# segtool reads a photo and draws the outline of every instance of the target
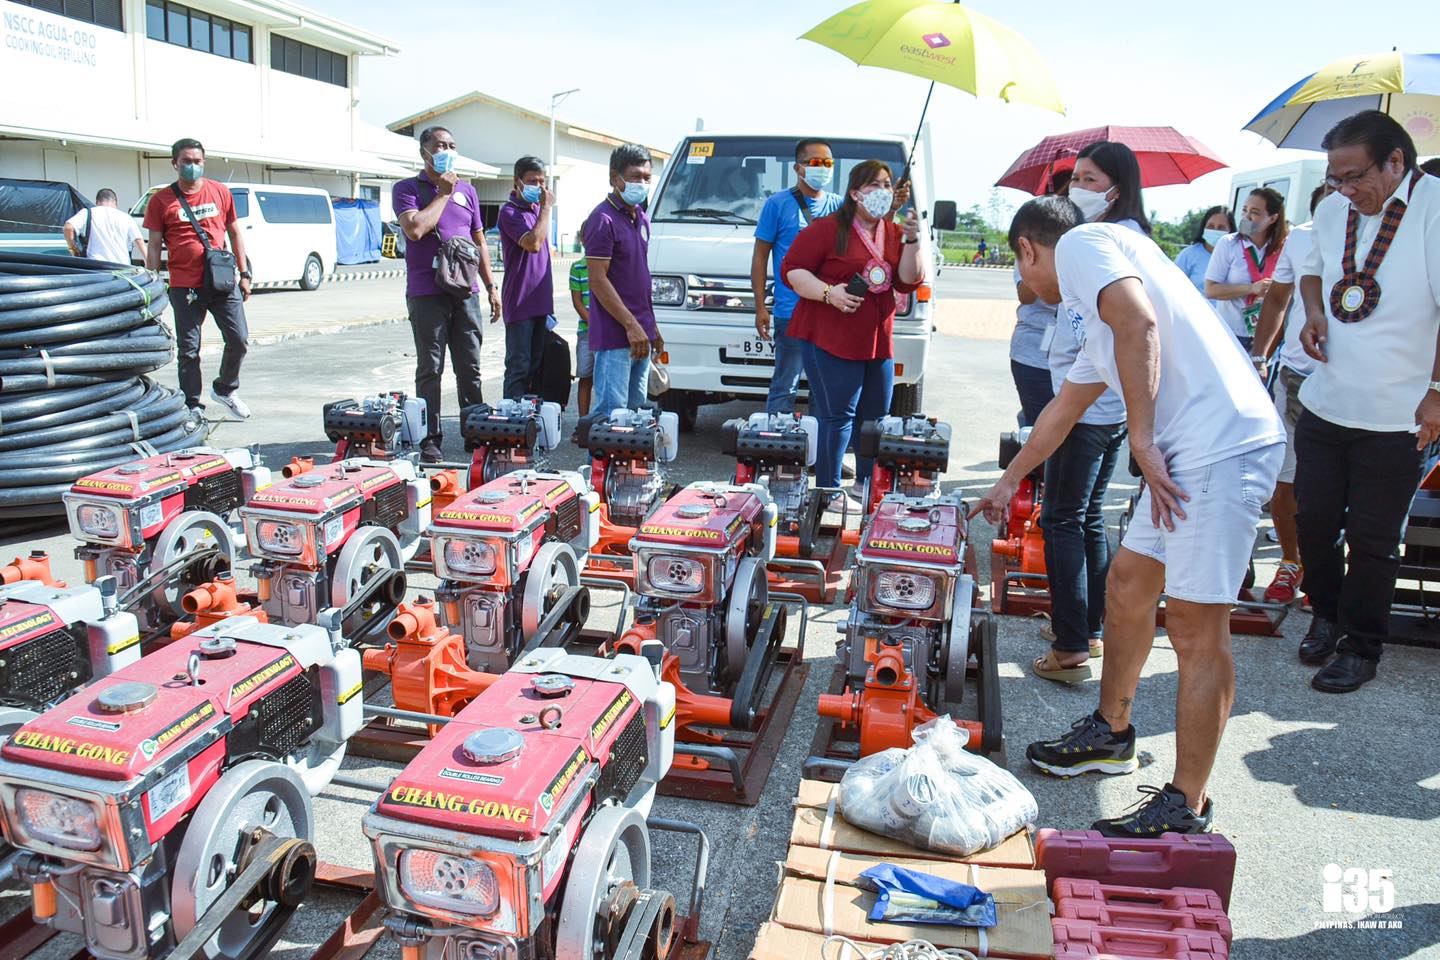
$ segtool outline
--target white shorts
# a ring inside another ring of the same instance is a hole
[[[1299,399],[1299,390],[1306,378],[1287,367],[1282,367],[1276,373],[1272,387],[1272,394],[1276,408],[1284,424],[1287,438],[1284,460],[1276,482],[1294,484],[1296,459],[1294,442],[1296,426],[1303,408]]]
[[[1171,473],[1174,483],[1191,498],[1181,504],[1186,519],[1175,518],[1174,532],[1151,522],[1151,494],[1148,486],[1142,495],[1120,546],[1165,564],[1166,596],[1195,603],[1230,604],[1236,601],[1249,566],[1262,505],[1270,499],[1284,456],[1286,444],[1276,443],[1191,470]]]

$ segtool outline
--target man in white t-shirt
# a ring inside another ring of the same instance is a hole
[[[1286,454],[1269,508],[1283,556],[1276,574],[1263,596],[1266,602],[1288,604],[1294,601],[1303,578],[1295,521],[1296,506],[1294,493],[1295,459],[1294,432],[1302,409],[1298,397],[1299,389],[1313,369],[1314,361],[1305,354],[1298,338],[1303,321],[1302,310],[1290,310],[1295,282],[1313,247],[1312,223],[1308,222],[1290,229],[1272,275],[1272,283],[1264,297],[1250,357],[1263,381],[1273,367],[1272,395],[1287,432]],[[1311,192],[1310,214],[1331,190],[1324,183]],[[1282,340],[1272,359],[1271,353],[1278,338]]]
[[[1330,183],[1340,195],[1327,197],[1314,212],[1312,249],[1299,282],[1307,319],[1299,337],[1306,353],[1318,363],[1298,393],[1304,410],[1295,429],[1298,540],[1314,619],[1298,653],[1303,664],[1318,666],[1337,653],[1311,680],[1312,688],[1331,693],[1352,692],[1374,677],[1386,636],[1398,567],[1398,546],[1420,476],[1421,450],[1440,435],[1440,182],[1418,171],[1415,144],[1402,126],[1388,115],[1372,109],[1342,120],[1324,136]]]
[[[133,217],[118,207],[118,198],[114,190],[105,187],[96,194],[96,206],[78,212],[65,222],[63,230],[67,245],[75,256],[114,263],[129,264],[131,260],[130,250],[134,248],[142,264],[146,259],[146,246],[138,224]]]
[[[1082,222],[1080,211],[1066,199],[1039,198],[1022,205],[1010,227],[1010,242],[1026,284],[1046,299],[1061,299],[1061,315],[1081,344],[1080,354],[1053,402],[1045,408],[1021,451],[975,510],[997,523],[1019,480],[1056,449],[1088,407],[1109,388],[1123,395],[1132,453],[1147,486],[1109,572],[1100,707],[1059,738],[1030,744],[1026,756],[1041,770],[1065,776],[1091,771],[1120,775],[1138,769],[1130,707],[1153,641],[1156,609],[1162,591],[1167,594],[1166,627],[1179,662],[1175,777],[1131,815],[1096,821],[1094,828],[1110,836],[1138,838],[1209,831],[1214,810],[1205,790],[1235,693],[1228,616],[1247,570],[1261,504],[1269,496],[1282,461],[1285,432],[1273,405],[1234,336],[1216,318],[1206,299],[1150,238],[1121,225]]]

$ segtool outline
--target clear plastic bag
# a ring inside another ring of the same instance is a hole
[[[908,749],[893,748],[860,760],[844,774],[840,788],[839,808],[844,818],[856,826],[921,848],[964,855],[993,847],[1038,818],[1037,801],[1015,776],[985,758],[966,752],[967,735],[949,717],[942,716],[913,730],[914,746]]]

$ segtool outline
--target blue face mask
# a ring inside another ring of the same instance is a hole
[[[203,177],[204,169],[204,165],[202,161],[199,163],[186,163],[179,166],[180,177],[188,182],[197,181]]]
[[[803,174],[805,182],[813,189],[822,191],[831,185],[833,175],[833,168],[821,167],[806,167]]]
[[[528,203],[536,203],[540,201],[542,193],[542,188],[538,185],[523,185],[521,191],[522,198]]]
[[[1210,229],[1208,228],[1203,231],[1203,239],[1205,244],[1214,247],[1223,237],[1227,235],[1227,231],[1220,229]]]
[[[638,206],[647,199],[649,190],[648,185],[642,182],[626,182],[620,195],[624,202],[633,207]]]
[[[434,170],[438,174],[444,174],[453,170],[456,156],[456,152],[452,150],[441,150],[431,153],[431,159]]]

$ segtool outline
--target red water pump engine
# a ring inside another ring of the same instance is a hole
[[[1047,572],[1044,535],[1040,523],[1042,509],[1044,468],[1043,464],[1021,480],[1007,507],[1003,535],[992,540],[992,555],[1003,559],[1007,568],[1014,567],[1022,574],[1043,575]],[[1002,470],[1008,467],[1030,436],[1031,427],[1023,427],[1019,431],[1000,435],[998,465]]]
[[[673,760],[675,690],[658,678],[659,651],[652,646],[647,657],[623,654],[607,659],[577,656],[549,647],[529,653],[464,709],[398,774],[361,822],[372,844],[378,888],[392,915],[386,922],[408,960],[450,960],[461,957],[500,960],[665,960],[677,931],[675,899],[668,891],[652,889],[648,817],[657,788]]]
[[[813,416],[757,413],[746,419],[732,419],[722,424],[721,453],[737,459],[734,479],[737,484],[755,482],[764,484],[777,508],[779,535],[798,537],[802,556],[809,556],[825,504],[825,497],[811,487],[809,473],[817,454],[818,422]]]
[[[590,452],[590,483],[601,496],[606,523],[617,528],[635,528],[666,498],[668,485],[661,464],[674,461],[678,453],[679,420],[677,414],[642,408],[634,410],[621,409],[581,422],[575,437],[577,444]]]
[[[557,403],[541,401],[538,397],[529,396],[519,399],[504,399],[493,405],[481,404],[462,411],[462,434],[472,455],[468,486],[472,489],[515,470],[543,468],[542,455],[554,449],[559,441],[561,407]]]
[[[271,471],[262,464],[257,450],[193,448],[154,456],[112,467],[79,479],[63,497],[72,535],[83,543],[74,553],[83,562],[87,582],[102,576],[114,576],[147,635],[164,631],[181,616],[180,599],[185,593],[233,566],[239,552],[237,508],[271,483]]]
[[[947,469],[951,434],[950,425],[921,415],[906,417],[888,416],[863,424],[856,445],[857,456],[875,461],[871,476],[866,478],[865,515],[869,517],[887,494],[896,493],[909,497],[924,497],[938,491],[939,476]]]
[[[573,620],[582,624],[588,611],[588,596],[580,585],[580,571],[597,536],[598,497],[579,473],[522,470],[506,474],[464,494],[438,513],[428,531],[436,575],[442,580],[436,594],[446,625],[464,637],[467,661],[473,669],[500,674],[550,617],[566,615],[556,607],[565,603]]]
[[[242,615],[207,628],[119,669],[20,727],[0,749],[0,806],[5,838],[21,851],[16,874],[31,885],[35,920],[83,939],[90,955],[105,960],[163,957],[201,924],[205,957],[264,957],[314,876],[312,799],[337,771],[346,740],[363,725],[360,656],[334,631],[311,625],[275,626]],[[231,884],[242,884],[250,864],[276,841],[305,841],[290,848],[302,857],[278,866],[280,882],[260,885],[226,911]]]
[[[335,461],[361,456],[373,459],[386,459],[418,448],[426,436],[427,408],[424,399],[408,397],[404,392],[393,391],[368,396],[331,402],[323,406],[323,421],[327,439],[337,443]]]

